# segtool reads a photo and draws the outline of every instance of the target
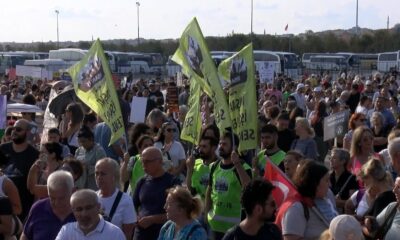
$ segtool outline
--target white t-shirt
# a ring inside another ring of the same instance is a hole
[[[179,166],[180,162],[181,161],[186,159],[186,156],[185,151],[181,143],[177,141],[174,140],[169,150],[168,149],[168,153],[172,162],[173,167],[175,167]],[[162,150],[163,146],[164,145],[160,142],[157,142],[153,145],[156,147]]]
[[[282,235],[295,235],[300,236],[304,238],[304,240],[314,239],[318,239],[322,232],[329,228],[318,216],[313,210],[309,208],[309,219],[307,220],[305,216],[305,212],[304,211],[303,206],[300,202],[296,202],[291,206],[289,207],[284,216],[282,220]]]
[[[123,224],[131,224],[136,222],[137,220],[137,215],[134,207],[132,198],[127,194],[123,193],[119,203],[115,211],[112,219],[111,222],[112,223],[120,228],[121,228]],[[105,197],[100,197],[100,191],[97,191],[97,195],[99,196],[99,201],[103,210],[104,213],[108,216],[111,210],[113,204],[115,200],[118,193],[118,189],[116,189],[114,193],[109,197],[103,198]]]

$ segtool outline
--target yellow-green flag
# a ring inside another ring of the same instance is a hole
[[[78,63],[71,67],[68,71],[73,81],[74,88],[77,96],[88,106],[101,117],[110,128],[112,133],[110,141],[110,145],[123,136],[125,131],[119,102],[113,81],[111,75],[109,65],[99,39],[97,39],[83,59]]]
[[[214,61],[212,59],[200,28],[195,17],[186,28],[181,37],[179,46],[172,58],[173,61],[182,66],[183,71],[188,74],[188,76],[199,83],[201,87],[212,100],[214,103],[214,110],[215,120],[218,127],[222,131],[226,128],[231,127],[231,121],[228,112],[228,104],[223,90],[221,84]]]
[[[239,52],[235,54],[231,57],[225,60],[219,65],[218,70],[220,76],[230,83],[229,92],[229,102],[230,116],[231,118],[233,131],[239,136],[240,141],[238,151],[253,149],[257,148],[258,122],[256,91],[256,84],[254,76],[254,67],[253,48],[251,42]]]
[[[200,139],[201,127],[200,105],[201,89],[199,84],[191,79],[190,82],[190,95],[188,103],[189,110],[186,116],[181,134],[181,139],[185,140],[194,144],[198,145]]]

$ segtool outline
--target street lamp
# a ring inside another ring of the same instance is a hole
[[[57,48],[59,48],[59,21],[58,23],[59,10],[55,10],[55,11],[57,18]]]
[[[251,0],[251,37],[253,34],[253,0]]]
[[[136,2],[137,10],[137,33],[138,37],[137,35],[138,45],[140,44],[139,26],[139,11],[140,3],[138,2]]]

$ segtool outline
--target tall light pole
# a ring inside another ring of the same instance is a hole
[[[356,32],[357,36],[359,33],[358,18],[358,0],[356,0]]]
[[[253,34],[253,0],[251,0],[251,37]]]
[[[138,2],[136,2],[137,10],[137,32],[138,36],[137,37],[138,45],[140,44],[140,40],[139,27],[140,26],[139,23],[139,11],[140,3]]]
[[[59,48],[59,23],[58,18],[59,14],[59,10],[55,10],[56,15],[57,19],[57,48]]]

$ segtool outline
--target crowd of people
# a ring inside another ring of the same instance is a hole
[[[396,239],[399,232],[400,174],[400,106],[397,99],[400,80],[389,74],[376,74],[369,76],[344,73],[334,80],[328,72],[319,75],[304,75],[300,80],[278,75],[272,82],[262,83],[257,78],[258,136],[258,149],[238,153],[239,137],[229,129],[220,129],[215,125],[212,100],[203,93],[200,100],[202,126],[198,144],[190,143],[180,138],[187,112],[190,93],[190,82],[186,79],[183,86],[176,86],[176,79],[140,79],[131,81],[123,88],[117,85],[117,93],[121,108],[126,132],[125,136],[110,145],[111,128],[81,101],[68,102],[55,118],[58,127],[47,128],[40,123],[41,115],[23,111],[17,116],[7,116],[7,127],[2,134],[0,149],[0,239],[42,240],[51,239],[133,239],[141,240],[228,239],[333,239],[337,240],[378,239]],[[46,81],[17,81],[11,82],[2,81],[0,95],[6,95],[8,103],[26,103],[48,111],[51,91],[60,92],[64,86]],[[297,191],[278,205],[274,199],[275,185],[265,179],[267,160],[273,163]],[[324,119],[342,111],[349,111],[348,132],[324,142]],[[129,123],[130,103],[133,97],[147,97],[146,120],[142,123]],[[175,88],[178,93],[179,112],[169,106],[168,88]]]

